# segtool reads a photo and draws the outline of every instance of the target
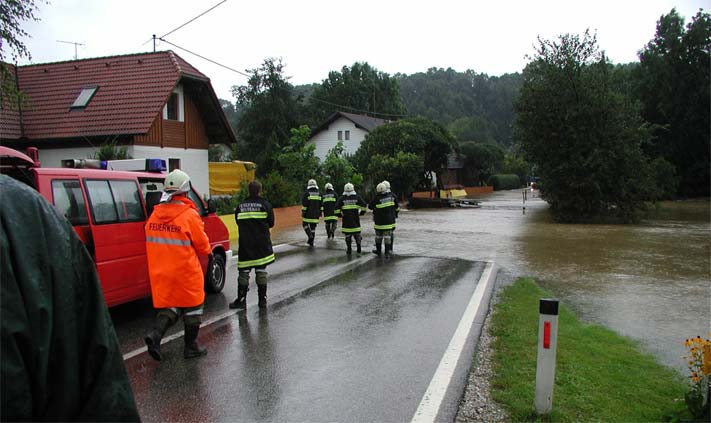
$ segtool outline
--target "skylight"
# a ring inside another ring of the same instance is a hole
[[[92,86],[90,87],[83,87],[80,93],[70,108],[82,108],[86,107],[98,89],[98,86]]]

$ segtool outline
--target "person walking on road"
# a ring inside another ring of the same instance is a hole
[[[153,304],[158,311],[155,327],[144,339],[149,353],[154,359],[160,361],[162,357],[160,346],[161,340],[166,331],[182,317],[185,331],[184,340],[184,358],[192,358],[206,355],[207,349],[197,344],[205,296],[203,271],[198,256],[211,256],[210,242],[204,230],[204,224],[194,203],[186,195],[191,189],[189,175],[180,170],[174,170],[166,176],[163,196],[146,223],[146,249]]]
[[[337,197],[336,192],[335,192],[331,183],[325,183],[325,191],[322,196],[322,206],[321,208],[323,215],[328,239],[334,239],[338,220],[338,218],[335,213]]]
[[[385,186],[387,194],[388,193],[391,195],[395,204],[395,220],[396,222],[400,211],[398,197],[395,193],[391,191],[390,183],[386,179],[382,182]],[[390,245],[391,251],[394,250],[394,234],[396,227],[396,223],[395,223],[391,232],[391,241]]]
[[[379,256],[382,254],[382,244],[385,243],[385,258],[391,258],[391,235],[395,225],[395,203],[391,195],[386,192],[386,188],[383,183],[379,183],[376,187],[376,195],[367,207],[373,211],[375,235],[375,249],[373,253]]]
[[[270,203],[265,199],[261,197],[262,186],[260,182],[256,180],[248,185],[249,197],[240,203],[235,211],[235,218],[239,232],[238,269],[238,296],[228,307],[232,309],[246,309],[246,296],[248,291],[250,270],[255,269],[255,276],[258,293],[258,304],[259,308],[265,308],[267,304],[266,298],[268,273],[265,267],[275,261],[275,257],[270,237],[270,230],[275,224],[273,209]]]
[[[321,213],[321,195],[317,184],[314,179],[310,179],[307,184],[307,189],[302,198],[302,222],[304,230],[307,236],[307,242],[309,246],[314,246],[315,232]]]
[[[359,216],[365,214],[366,208],[366,204],[362,198],[355,192],[353,184],[347,183],[344,187],[343,195],[337,201],[335,207],[336,214],[342,218],[342,232],[344,233],[348,256],[352,253],[352,239],[355,238],[356,243],[357,253],[361,254],[361,233],[360,220]]]
[[[5,175],[0,175],[0,271],[2,312],[1,329],[2,358],[1,363],[0,416],[3,421],[141,421],[111,318],[105,303],[95,266],[89,253],[68,221],[36,191],[24,184]]]

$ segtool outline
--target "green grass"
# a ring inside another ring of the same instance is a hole
[[[688,386],[680,374],[656,362],[652,356],[643,352],[635,342],[601,326],[581,323],[562,303],[559,318],[557,361],[552,414],[541,417],[536,416],[534,405],[539,299],[553,296],[538,286],[532,279],[521,278],[513,285],[505,288],[501,294],[501,300],[495,307],[492,324],[495,375],[492,381],[492,397],[509,411],[512,421],[544,421],[567,422],[579,421],[624,422],[647,422],[691,419],[682,400]]]

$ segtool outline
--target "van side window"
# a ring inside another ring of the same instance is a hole
[[[145,219],[142,202],[138,187],[134,181],[102,180],[87,180],[86,185],[89,196],[95,223],[108,223],[140,221]]]
[[[188,198],[194,203],[197,208],[199,212],[200,216],[205,216],[208,214],[206,209],[202,201],[199,197],[197,193],[191,189],[188,193]]]
[[[78,180],[53,180],[52,184],[53,202],[55,206],[69,221],[73,226],[88,225],[89,221],[85,203],[80,184]]]

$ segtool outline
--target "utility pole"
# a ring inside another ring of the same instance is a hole
[[[69,44],[73,44],[75,48],[75,50],[74,59],[77,60],[77,46],[85,46],[83,45],[85,44],[76,42],[68,41],[56,40],[57,42]]]
[[[153,51],[155,54],[156,50],[156,36],[154,33],[152,37],[153,41]]]

